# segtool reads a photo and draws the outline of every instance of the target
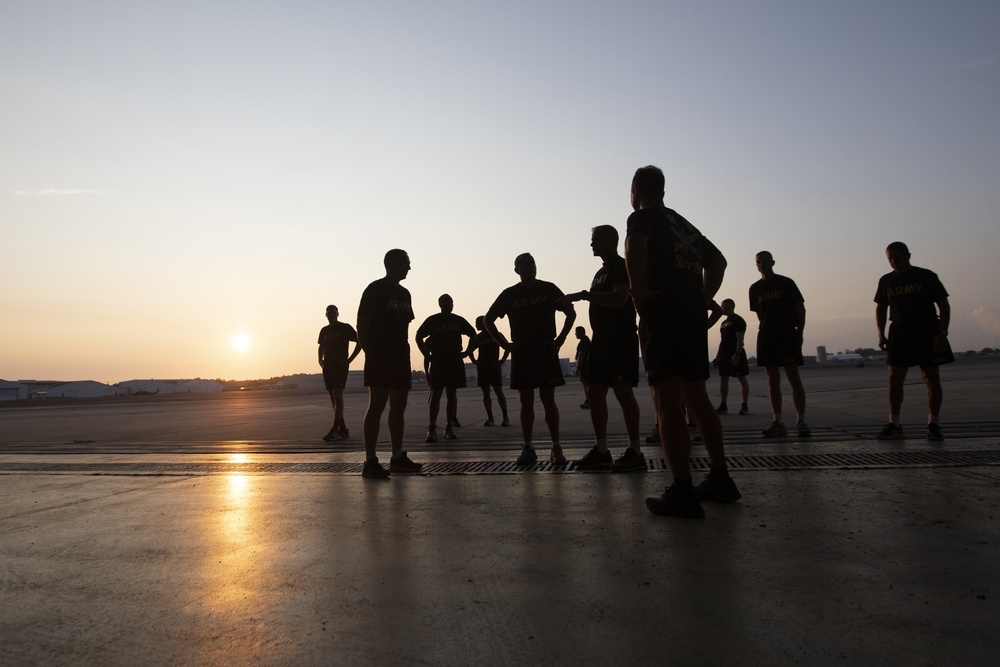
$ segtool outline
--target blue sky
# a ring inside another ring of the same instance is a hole
[[[590,227],[612,223],[624,234],[630,178],[637,166],[656,163],[667,175],[667,201],[720,246],[731,264],[722,291],[752,323],[746,300],[757,250],[773,251],[777,271],[795,278],[805,296],[808,315],[804,349],[875,346],[873,294],[889,241],[907,241],[915,264],[936,270],[951,294],[955,349],[1000,347],[1000,274],[993,257],[1000,244],[1000,136],[994,119],[1000,106],[1000,6],[987,2],[588,2],[428,3],[46,2],[4,3],[0,9],[0,137],[0,209],[6,277],[0,296],[0,377],[122,380],[138,377],[261,377],[315,371],[315,337],[330,302],[352,323],[363,286],[382,275],[381,257],[392,246],[408,250],[414,267],[408,280],[418,321],[435,312],[438,295],[452,293],[458,313],[474,320],[515,277],[512,259],[522,251],[535,254],[540,276],[569,291],[585,288],[599,265],[588,249]],[[251,349],[239,353],[229,343],[239,331],[251,337]]]

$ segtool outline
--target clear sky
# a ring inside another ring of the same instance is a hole
[[[522,251],[535,254],[540,276],[571,292],[586,287],[600,263],[589,250],[590,227],[613,223],[624,237],[631,176],[639,165],[658,164],[667,176],[667,201],[721,247],[730,264],[719,298],[732,297],[750,323],[746,288],[755,280],[754,253],[771,250],[778,272],[795,278],[807,301],[806,351],[876,346],[873,295],[891,240],[908,242],[915,264],[937,271],[951,295],[953,348],[1000,347],[1000,124],[1000,4],[993,2],[687,2],[302,2],[275,2],[1,2],[0,14],[0,213],[3,278],[0,290],[0,378],[124,380],[153,377],[255,378],[316,371],[316,336],[330,302],[353,324],[364,285],[383,275],[382,256],[393,246],[409,251],[416,327],[447,291],[470,322],[516,279],[512,259]],[[240,332],[251,342],[243,352],[231,344]]]

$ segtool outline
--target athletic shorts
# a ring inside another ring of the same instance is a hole
[[[887,365],[891,366],[906,367],[919,366],[923,368],[952,363],[955,359],[949,345],[941,352],[934,351],[934,341],[939,330],[939,324],[936,320],[919,325],[912,325],[908,327],[901,326],[894,323],[890,324],[888,336],[888,346]]]
[[[565,384],[557,351],[551,344],[543,347],[526,346],[512,352],[511,361],[510,388],[516,390],[560,386]]]
[[[481,362],[477,365],[477,374],[478,372],[477,385],[480,387],[489,387],[502,385],[502,366],[498,364],[486,365]]]
[[[463,388],[467,386],[464,362],[461,357],[457,357],[439,360],[432,357],[429,368],[429,384],[432,389],[455,388]]]
[[[748,361],[745,349],[740,351],[739,364],[733,364],[731,360],[733,354],[719,355],[718,360],[718,374],[722,377],[742,377],[749,374],[749,370]]]
[[[600,332],[595,330],[588,358],[580,371],[581,380],[586,384],[612,386],[625,383],[633,387],[638,386],[639,348],[638,336],[636,332]]]
[[[759,330],[757,338],[757,356],[756,365],[764,367],[778,367],[792,365],[803,366],[802,347],[802,337],[796,329],[782,329],[780,330]]]
[[[335,389],[343,389],[346,385],[346,381],[348,376],[349,366],[345,364],[338,366],[331,364],[323,367],[322,372],[325,387],[327,391],[331,391]]]
[[[639,341],[648,384],[653,385],[667,378],[679,376],[686,381],[704,380],[709,377],[709,365],[707,326],[707,313],[701,295],[691,295],[684,299],[673,298],[669,306],[661,305],[647,308],[639,323]]]
[[[410,354],[409,345],[405,344],[397,347],[370,351],[365,349],[364,386],[391,389],[404,389],[409,390],[411,386]]]

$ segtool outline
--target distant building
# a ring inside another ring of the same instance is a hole
[[[28,387],[22,383],[0,380],[0,400],[18,400],[27,399],[28,395]]]
[[[119,390],[109,385],[94,381],[87,380],[83,381],[76,381],[63,383],[49,388],[46,392],[46,398],[92,398],[114,396],[118,394]]]

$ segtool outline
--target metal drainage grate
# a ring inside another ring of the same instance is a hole
[[[878,452],[770,455],[739,455],[726,457],[732,470],[805,470],[985,466],[1000,465],[1000,449],[993,450]],[[362,463],[322,463],[268,462],[228,463],[224,462],[186,463],[140,462],[119,463],[25,462],[0,462],[0,473],[67,473],[101,475],[197,475],[232,474],[361,474]],[[591,472],[577,470],[574,462],[559,467],[549,462],[539,462],[526,466],[519,466],[512,461],[474,461],[470,462],[425,462],[422,475],[495,475],[549,472],[561,474]],[[663,472],[669,469],[663,458],[648,458],[649,472]],[[707,470],[710,466],[707,457],[691,457],[692,468],[697,471]]]

